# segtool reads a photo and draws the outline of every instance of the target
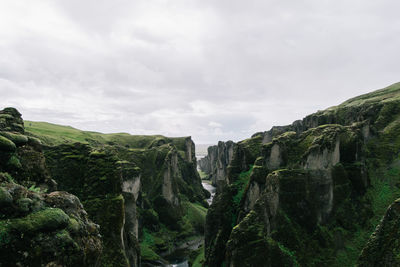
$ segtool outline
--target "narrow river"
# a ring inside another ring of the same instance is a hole
[[[202,182],[202,184],[203,188],[210,192],[211,195],[210,198],[207,199],[208,204],[211,205],[211,204],[216,192],[216,188],[209,183],[209,181],[205,182]],[[188,261],[186,260],[183,261],[174,263],[167,265],[167,267],[189,267]]]
[[[211,205],[211,204],[216,192],[216,187],[215,187],[212,185],[207,181],[208,182],[202,182],[202,184],[203,188],[204,188],[208,191],[210,192],[211,196],[209,199],[207,199],[208,204]]]

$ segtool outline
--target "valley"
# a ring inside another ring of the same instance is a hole
[[[102,134],[44,122],[24,121],[16,108],[4,108],[0,113],[0,266],[206,266],[210,267],[231,266],[399,266],[400,244],[398,201],[400,195],[400,82],[386,88],[350,99],[339,105],[312,114],[285,126],[274,126],[269,131],[259,132],[240,142],[222,141],[215,145],[196,145],[191,137],[168,137],[160,135],[133,135],[126,133]]]

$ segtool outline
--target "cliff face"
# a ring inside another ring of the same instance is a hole
[[[90,217],[100,225],[100,230],[104,243],[104,249],[100,259],[102,265],[113,264],[120,266],[138,266],[139,262],[138,224],[136,208],[136,201],[139,195],[140,185],[140,170],[134,164],[120,161],[114,152],[109,147],[97,150],[85,144],[75,143],[46,148],[45,154],[51,175],[58,183],[59,189],[70,192],[78,196],[81,200]]]
[[[270,131],[256,134],[251,138],[238,143],[233,151],[233,156],[227,169],[225,178],[226,186],[217,195],[207,215],[205,240],[206,248],[205,253],[207,266],[214,266],[289,266],[354,265],[363,246],[372,230],[377,223],[376,217],[382,216],[385,207],[399,195],[398,185],[400,178],[392,173],[398,173],[398,161],[400,145],[400,83],[387,88],[349,100],[339,106],[315,113],[288,126],[273,127]]]
[[[99,259],[102,252],[102,243],[99,233],[99,227],[89,219],[85,210],[77,197],[68,193],[56,191],[56,184],[49,174],[46,164],[40,141],[25,134],[23,121],[19,112],[11,107],[0,111],[0,228],[0,265],[9,266],[99,266]]]
[[[216,186],[219,192],[227,183],[226,179],[227,175],[227,168],[231,162],[233,157],[234,149],[236,145],[233,141],[224,142],[220,141],[217,146],[211,146],[208,148],[208,152],[207,156],[203,158],[198,161],[199,167],[202,171],[206,173],[214,186]]]
[[[200,178],[196,170],[195,147],[190,137],[178,138],[169,138],[161,136],[133,136],[126,134],[103,135],[98,133],[84,132],[68,127],[41,123],[27,122],[29,131],[25,132],[24,123],[19,112],[11,107],[0,112],[0,265],[45,266],[143,266],[164,262],[163,257],[169,255],[189,241],[200,236],[204,231],[205,214],[207,205]]]
[[[73,193],[80,198],[90,217],[100,225],[100,231],[104,241],[104,249],[100,259],[102,265],[135,266],[150,264],[157,264],[183,243],[204,232],[204,221],[207,204],[199,175],[196,170],[195,147],[190,137],[178,138],[169,138],[161,136],[133,136],[126,134],[105,135],[61,128],[53,125],[44,131],[45,125],[34,125],[30,129],[32,135],[35,135],[47,144],[44,150],[51,177],[57,181],[59,189]],[[69,140],[64,139],[63,131],[70,131]],[[85,143],[75,141],[84,139]]]

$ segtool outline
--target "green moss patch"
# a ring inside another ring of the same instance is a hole
[[[0,151],[10,152],[14,152],[16,150],[16,146],[12,141],[5,137],[1,136],[0,137]]]
[[[12,220],[1,221],[1,223],[6,232],[14,232],[28,234],[32,234],[43,231],[53,231],[57,229],[63,229],[68,225],[69,221],[69,217],[61,209],[55,208],[48,208],[41,211],[35,212],[30,214],[23,218],[12,219]]]

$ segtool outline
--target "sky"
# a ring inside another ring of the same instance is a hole
[[[14,106],[22,113],[25,120],[44,121],[100,132],[127,132],[133,134],[162,134],[168,136],[191,136],[196,143],[213,144],[220,140],[243,140],[256,132],[268,130],[275,125],[286,125],[309,114],[338,104],[349,98],[378,89],[400,81],[400,18],[398,14],[400,2],[396,0],[248,0],[107,0],[0,0],[0,108]]]

